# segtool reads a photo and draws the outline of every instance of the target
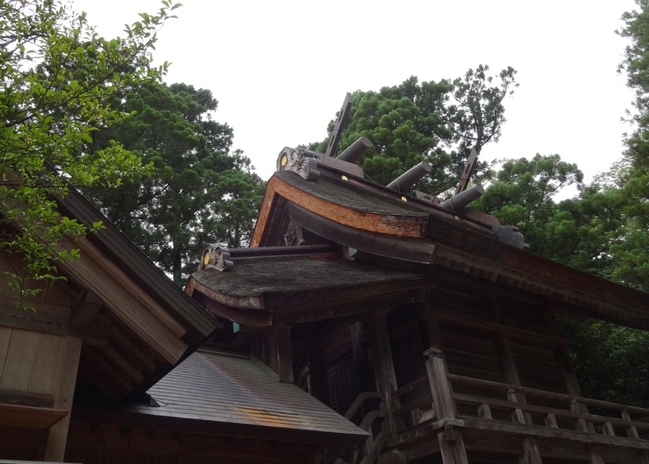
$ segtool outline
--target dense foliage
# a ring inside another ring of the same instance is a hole
[[[504,223],[517,226],[525,236],[531,251],[598,276],[644,291],[649,291],[649,0],[636,0],[638,9],[624,14],[620,35],[631,40],[622,69],[628,73],[628,84],[636,93],[632,118],[637,129],[626,139],[626,150],[609,171],[585,186],[582,173],[576,165],[562,161],[559,155],[544,155],[505,161],[492,170],[480,164],[473,178],[488,186],[486,194],[470,206],[492,213]],[[497,86],[482,65],[458,80],[420,83],[413,77],[398,86],[386,87],[377,92],[357,91],[353,96],[354,108],[339,148],[343,149],[362,135],[373,141],[375,146],[361,161],[369,178],[384,185],[423,158],[431,163],[434,172],[415,187],[435,194],[455,185],[472,145],[479,147],[498,139],[504,119],[503,99],[516,85],[512,68],[502,71]],[[596,320],[577,320],[562,318],[559,322],[567,338],[570,352],[584,395],[623,403],[649,406],[649,390],[647,386],[649,333]],[[557,202],[556,197],[567,186],[577,192],[572,198]],[[311,145],[312,149],[323,150],[326,142]],[[601,153],[614,161],[620,153]]]
[[[649,2],[645,0],[636,0],[638,9],[623,14],[624,25],[618,34],[631,40],[621,67],[627,74],[629,87],[635,90],[634,109],[631,113],[636,129],[626,140],[626,150],[621,161],[610,174],[608,180],[581,201],[602,202],[610,209],[599,209],[598,217],[603,218],[602,255],[609,264],[602,275],[639,290],[649,292],[649,66]],[[649,388],[646,383],[649,372],[649,357],[646,352],[649,345],[649,333],[611,325],[600,321],[585,321],[580,324],[563,321],[568,332],[576,370],[585,392],[592,395],[619,402],[649,406]]]
[[[411,77],[398,86],[385,87],[378,91],[356,91],[352,97],[352,107],[347,127],[343,134],[337,150],[342,151],[361,136],[369,138],[375,144],[364,156],[360,162],[369,178],[384,185],[422,160],[429,162],[433,168],[431,174],[417,184],[417,188],[428,193],[441,192],[456,184],[468,158],[471,148],[475,146],[478,151],[487,143],[498,140],[502,126],[505,121],[503,99],[512,93],[516,86],[514,69],[508,68],[500,72],[496,79],[488,73],[489,67],[481,65],[474,70],[470,70],[461,78],[436,82],[419,82],[416,77]],[[326,141],[311,144],[310,148],[324,152]],[[476,175],[483,175],[487,166],[482,163],[476,171]],[[334,125],[332,120],[328,129],[331,134]]]
[[[176,6],[165,0],[157,15],[142,14],[139,21],[127,28],[124,37],[108,40],[98,37],[83,15],[76,15],[60,0],[7,0],[0,3],[0,231],[0,249],[11,265],[16,265],[11,256],[26,256],[26,268],[20,264],[6,276],[22,304],[22,297],[39,291],[33,280],[56,280],[55,260],[74,259],[79,251],[60,248],[61,241],[87,234],[87,227],[56,212],[54,195],[65,195],[69,188],[93,185],[113,186],[134,175],[140,175],[147,170],[139,158],[112,141],[90,158],[81,148],[91,140],[95,131],[121,121],[126,114],[110,105],[110,97],[124,90],[157,79],[165,67],[152,70],[150,53],[158,30]]]
[[[122,111],[133,114],[121,123],[96,134],[89,153],[97,153],[109,146],[112,140],[117,140],[153,167],[150,174],[108,189],[102,188],[90,190],[109,218],[116,225],[181,285],[185,282],[188,274],[194,270],[201,250],[206,244],[218,242],[235,247],[247,244],[263,193],[263,182],[252,171],[250,160],[237,151],[230,153],[233,133],[230,127],[212,120],[211,113],[217,109],[217,102],[209,90],[195,88],[185,84],[149,84],[125,95],[116,103]]]

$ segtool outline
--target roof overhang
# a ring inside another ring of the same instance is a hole
[[[296,226],[340,245],[350,247],[397,261],[405,261],[452,269],[548,298],[583,314],[638,328],[649,329],[649,295],[588,274],[502,242],[494,231],[500,225],[487,219],[487,215],[466,209],[452,213],[441,208],[398,193],[364,180],[344,176],[319,165],[320,175],[316,180],[309,181],[290,171],[278,172],[270,180],[251,243],[252,248],[282,245],[288,225]]]
[[[81,249],[80,257],[69,262],[61,261],[57,263],[60,272],[67,280],[55,282],[56,288],[43,293],[43,301],[33,302],[35,313],[29,314],[12,309],[9,298],[0,301],[0,323],[9,326],[82,338],[84,342],[78,373],[81,385],[95,387],[114,399],[145,391],[211,336],[220,325],[215,319],[171,281],[164,273],[77,191],[71,189],[65,197],[57,199],[60,213],[90,227],[97,221],[103,222],[103,229],[77,240],[56,244],[59,250]]]

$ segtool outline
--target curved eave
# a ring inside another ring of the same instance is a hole
[[[266,192],[250,245],[252,247],[263,246],[268,233],[269,221],[274,206],[280,197],[319,216],[345,226],[352,227],[369,232],[403,237],[418,238],[425,236],[429,213],[411,210],[397,206],[385,199],[365,197],[358,195],[353,196],[357,204],[350,206],[352,195],[346,195],[348,190],[333,183],[321,181],[311,182],[302,179],[292,172],[282,172],[274,175],[268,182]]]
[[[417,291],[430,285],[430,276],[379,268],[354,263],[341,259],[318,259],[306,256],[298,257],[270,257],[262,256],[235,261],[231,272],[220,272],[215,269],[204,269],[193,274],[187,288],[190,293],[204,305],[207,310],[220,316],[239,323],[262,326],[278,321],[314,320],[330,317],[334,314],[368,311],[371,306],[392,301],[406,301],[416,295]]]

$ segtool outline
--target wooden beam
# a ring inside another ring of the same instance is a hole
[[[95,294],[106,303],[107,307],[148,345],[170,363],[175,364],[186,351],[188,347],[179,337],[185,332],[163,309],[142,291],[124,272],[111,263],[86,239],[81,239],[73,244],[65,242],[59,246],[69,250],[77,246],[82,250],[81,257],[72,263],[63,262],[59,264],[63,272]]]
[[[432,406],[435,412],[436,420],[451,419],[455,419],[455,406],[452,398],[447,376],[447,371],[441,355],[441,351],[435,348],[430,348],[424,353],[428,358],[426,361],[426,366],[433,402]]]
[[[68,325],[68,319],[70,310],[68,307],[46,304],[38,302],[28,302],[28,304],[34,308],[34,311],[28,310],[20,310],[16,308],[17,300],[13,298],[9,298],[5,296],[0,296],[0,325],[37,331],[48,333],[69,334]]]
[[[69,411],[64,409],[51,409],[53,408],[0,403],[0,416],[3,426],[20,429],[25,428],[32,429],[47,430],[62,420],[68,415]]]
[[[79,332],[84,330],[96,316],[104,305],[104,301],[99,298],[94,292],[84,289],[79,294],[72,307],[69,320],[69,325],[70,329]]]
[[[383,406],[385,410],[387,429],[395,437],[399,428],[399,424],[393,412],[400,405],[392,398],[392,393],[398,388],[396,378],[391,351],[389,335],[387,328],[386,321],[387,309],[372,312],[368,317],[368,329],[370,333],[370,347],[372,354],[372,359],[377,391],[383,395]]]
[[[293,362],[291,344],[291,325],[279,323],[273,325],[270,332],[271,354],[271,368],[279,377],[281,382],[288,383],[294,383]]]
[[[211,313],[241,324],[255,326],[271,326],[273,322],[273,313],[272,311],[233,307],[222,304],[212,299],[206,295],[203,304],[206,310]]]
[[[540,453],[535,441],[531,438],[525,438],[523,441],[523,454],[519,460],[519,464],[543,464]]]
[[[362,337],[364,326],[363,321],[358,321],[349,326],[351,338],[353,355],[359,377],[359,387],[361,392],[370,391],[375,383],[367,350],[363,343]]]
[[[94,319],[92,324],[86,325],[83,330],[73,330],[69,325],[70,308],[37,302],[29,302],[35,311],[16,310],[14,299],[0,296],[0,326],[11,327],[30,331],[50,334],[78,336],[84,338],[84,343],[93,346],[103,346],[108,342],[109,328],[103,320]]]
[[[590,464],[605,464],[605,462],[601,454],[598,450],[594,449],[590,449]]]
[[[135,380],[124,370],[120,368],[116,369],[110,364],[106,360],[107,357],[103,351],[97,348],[92,348],[90,347],[84,350],[84,359],[90,362],[100,372],[109,379],[110,379],[115,386],[117,386],[120,392],[125,395],[129,393],[134,388],[131,382],[135,383]]]
[[[319,345],[314,345],[309,352],[309,371],[310,379],[309,383],[310,389],[309,393],[314,397],[323,403],[328,403],[329,392],[328,391],[328,384],[326,372],[326,366],[324,352]]]
[[[442,334],[440,329],[436,311],[430,301],[430,296],[427,295],[424,309],[419,313],[419,317],[422,318],[425,324],[428,340],[430,347],[435,348],[441,351],[445,365],[447,365],[445,353],[442,340]]]
[[[77,337],[66,336],[61,350],[58,362],[58,369],[59,377],[55,395],[54,407],[58,409],[63,409],[69,412],[72,406],[82,343],[82,339]],[[47,438],[44,460],[60,462],[64,460],[65,451],[70,418],[69,413],[65,418],[52,427],[49,431]]]
[[[318,214],[289,202],[288,207],[291,221],[305,229],[329,240],[364,251],[381,256],[425,264],[432,264],[435,259],[435,244],[429,241],[421,240],[413,240],[419,235],[405,236],[398,234],[382,233],[375,230],[368,230],[327,217]]]
[[[105,269],[121,288],[123,288],[153,315],[170,331],[178,337],[181,337],[188,331],[177,321],[163,308],[137,283],[130,278],[126,273],[110,260],[86,238],[83,238],[74,243],[89,257],[103,270]],[[91,291],[93,287],[87,286]]]
[[[438,442],[443,464],[469,464],[463,439],[462,433],[460,429],[455,429],[451,426],[447,426],[442,430],[437,433]]]
[[[0,389],[0,404],[30,406],[40,408],[53,408],[54,404],[54,395],[52,394],[28,392]]]

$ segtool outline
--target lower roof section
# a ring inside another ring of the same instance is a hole
[[[353,312],[359,304],[366,312],[373,303],[387,304],[393,301],[405,301],[412,297],[414,290],[425,288],[428,282],[421,274],[365,264],[345,259],[340,248],[326,253],[316,253],[320,249],[326,248],[304,246],[300,247],[275,247],[240,250],[230,250],[231,268],[224,273],[213,267],[207,267],[192,274],[186,290],[204,304],[207,310],[235,322],[266,327],[276,322],[292,323],[321,319],[321,312]]]
[[[248,437],[266,440],[274,440],[331,446],[361,446],[370,435],[292,384],[281,383],[273,373],[260,363],[247,356],[242,355],[202,350],[191,355],[149,390],[152,399],[151,404],[128,403],[120,412],[120,423],[141,423],[154,424],[161,429],[179,429],[225,436]],[[101,416],[114,414],[88,410],[73,414],[75,420],[90,418],[101,421]]]

